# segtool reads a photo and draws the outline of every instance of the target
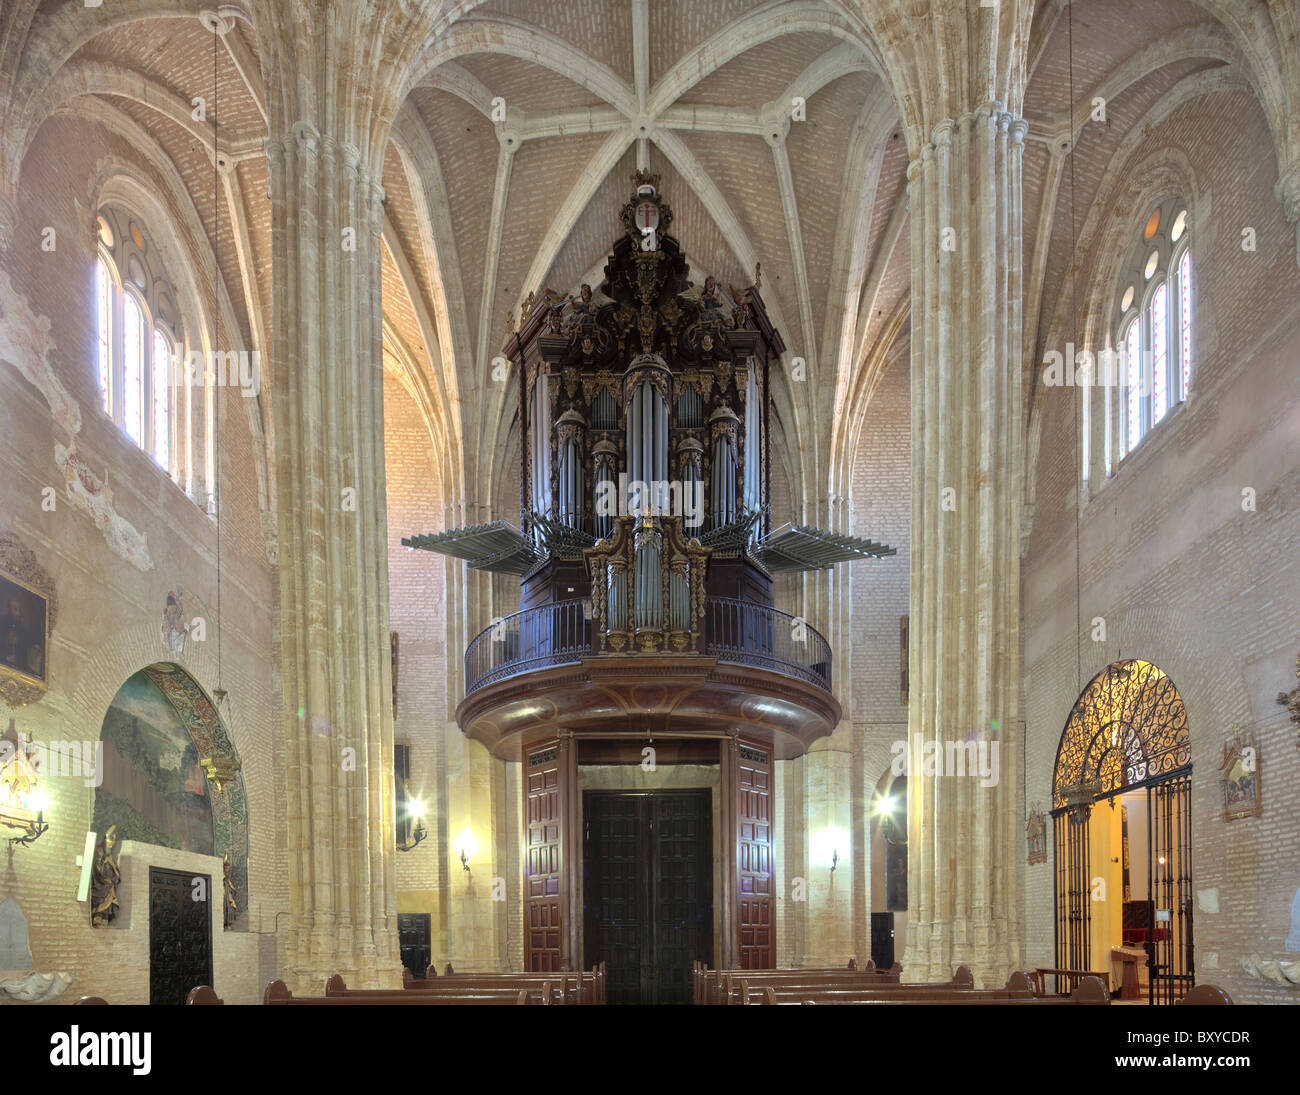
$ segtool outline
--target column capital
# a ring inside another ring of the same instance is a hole
[[[1298,154],[1289,167],[1281,173],[1275,189],[1275,197],[1282,204],[1285,218],[1296,227],[1296,256],[1297,266],[1300,266],[1300,154]]]
[[[4,195],[0,195],[0,251],[6,251],[11,247],[17,224],[18,212],[16,203]]]

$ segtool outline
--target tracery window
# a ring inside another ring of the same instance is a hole
[[[1117,344],[1120,354],[1118,380],[1123,394],[1120,400],[1119,459],[1123,459],[1190,394],[1192,342],[1193,285],[1188,212],[1180,198],[1168,198],[1150,212],[1116,287]]]
[[[208,508],[207,474],[197,472],[191,455],[196,439],[190,431],[197,398],[205,409],[212,403],[211,378],[204,370],[193,376],[184,367],[186,342],[185,325],[176,303],[175,291],[148,236],[131,213],[116,206],[104,206],[98,218],[98,251],[95,274],[97,376],[102,410],[134,444],[150,456],[162,470],[197,501]],[[196,429],[202,430],[208,469],[212,466],[212,441],[208,414]],[[191,389],[194,383],[205,389],[196,394]]]

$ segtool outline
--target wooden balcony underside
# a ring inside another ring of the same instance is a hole
[[[832,732],[841,717],[841,708],[829,691],[813,683],[764,668],[721,661],[708,655],[633,654],[588,656],[576,662],[522,672],[476,689],[458,705],[457,720],[464,732],[501,758],[519,759],[522,743],[548,732],[567,730],[584,737],[659,736],[722,736],[739,730],[770,737],[776,757],[785,759],[803,754],[814,741]]]

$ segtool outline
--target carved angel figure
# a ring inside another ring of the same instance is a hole
[[[108,828],[101,843],[96,849],[92,875],[91,902],[92,927],[105,926],[115,918],[119,905],[117,890],[121,877],[117,859],[119,853],[117,849],[116,825]]]

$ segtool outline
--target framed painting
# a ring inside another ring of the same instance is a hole
[[[41,698],[48,688],[48,662],[51,632],[54,614],[52,581],[36,563],[34,557],[11,536],[0,537],[0,695],[11,708],[22,706]]]
[[[1221,767],[1221,783],[1223,799],[1223,820],[1227,822],[1246,817],[1256,817],[1262,815],[1262,803],[1260,793],[1260,776],[1258,755],[1252,735],[1242,733],[1239,727],[1234,727],[1233,737],[1224,743],[1224,758]]]

